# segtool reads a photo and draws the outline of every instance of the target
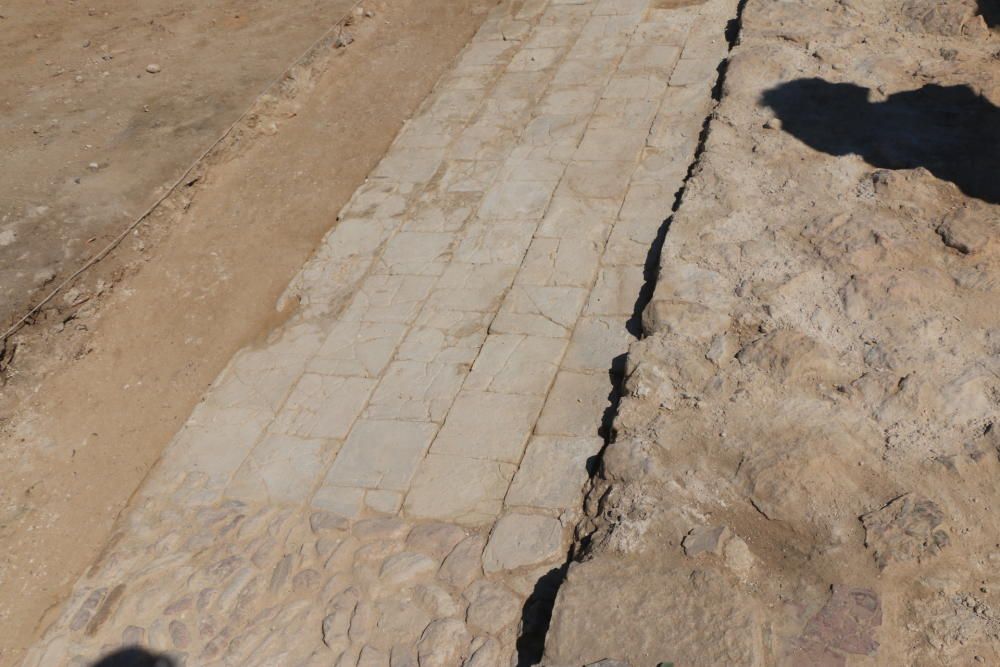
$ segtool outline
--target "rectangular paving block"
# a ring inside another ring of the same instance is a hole
[[[620,208],[620,202],[606,199],[591,199],[577,195],[561,196],[557,194],[554,198],[536,233],[536,237],[585,239],[602,243],[607,239]]]
[[[464,525],[475,526],[491,524],[501,512],[504,497],[516,469],[514,464],[469,457],[431,453],[424,460],[418,469],[404,503],[404,515],[412,518],[451,521]]]
[[[399,346],[396,358],[401,361],[415,361],[451,364],[473,364],[486,337],[492,317],[492,313],[467,312],[427,308],[418,317],[412,328]]]
[[[582,317],[577,324],[562,364],[562,368],[595,373],[620,372],[624,370],[624,356],[628,351],[629,345],[637,339],[627,328],[628,315],[615,317]]]
[[[236,473],[226,492],[226,496],[246,502],[263,504],[274,503],[298,504],[303,502],[311,495],[331,457],[335,454],[341,443],[334,440],[306,439],[280,434],[268,434],[258,443]]]
[[[506,292],[512,283],[517,270],[517,266],[501,264],[461,264],[453,262],[438,281],[426,304],[428,309],[482,312],[495,312]]]
[[[600,260],[600,243],[591,240],[570,238],[535,238],[531,243],[515,280],[515,284],[522,285],[572,287],[583,287],[588,288],[592,285]]]
[[[599,437],[533,436],[505,499],[505,507],[530,507],[543,509],[566,510],[580,506],[583,487],[589,477],[588,468],[592,458],[599,453],[605,442]]]
[[[463,390],[459,395],[431,449],[432,453],[457,455],[465,457],[517,463],[523,454],[525,445],[540,411],[544,399],[540,396],[502,394],[482,391]]]
[[[332,325],[328,335],[320,348],[307,365],[307,370],[318,374],[375,378],[379,376],[388,364],[407,329],[406,325],[397,323],[368,323],[345,321],[339,321]]]
[[[637,300],[645,283],[643,267],[639,266],[607,266],[600,269],[595,287],[591,292],[585,311],[586,315],[629,315],[634,312]]]
[[[611,406],[610,398],[614,389],[614,384],[607,373],[597,373],[593,374],[570,371],[562,371],[557,375],[555,383],[546,400],[545,406],[536,426],[535,433],[539,435],[563,435],[596,437],[601,435],[600,431],[605,413]]]
[[[620,204],[627,190],[629,178],[635,165],[632,161],[605,161],[575,161],[568,165],[565,176],[556,191],[556,197],[604,199]]]
[[[394,419],[418,421],[441,422],[447,413],[467,374],[468,367],[462,364],[429,363],[420,361],[394,361],[387,368],[382,379],[372,395],[364,415],[369,419]]]
[[[415,318],[437,281],[436,277],[428,276],[369,275],[361,284],[351,303],[342,314],[340,319],[345,321],[409,323]]]
[[[426,453],[438,428],[435,424],[402,421],[362,419],[356,424],[325,478],[323,485],[358,487],[391,491],[405,491],[418,465]]]
[[[395,235],[387,244],[380,258],[376,260],[374,272],[393,275],[438,276],[444,271],[451,258],[451,251],[458,238],[454,232],[421,232],[403,231]]]
[[[524,285],[514,285],[505,299],[491,327],[491,331],[498,333],[522,334],[558,338],[568,337],[587,297],[587,289],[572,287],[555,287]]]
[[[467,226],[462,235],[463,237],[454,254],[456,261],[472,264],[501,264],[520,265],[537,226],[536,222],[504,222],[500,224],[495,222],[477,221]]]
[[[376,379],[330,376],[307,372],[298,382],[284,405],[269,428],[270,432],[310,438],[342,439],[346,437],[354,421],[364,408],[369,396],[377,383]]]
[[[567,344],[564,339],[517,335],[492,334],[488,337],[464,385],[464,389],[514,394],[543,395],[547,392],[555,375]]]

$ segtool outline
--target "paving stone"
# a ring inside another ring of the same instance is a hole
[[[379,574],[381,583],[392,586],[403,586],[411,584],[420,579],[433,574],[438,570],[439,563],[423,554],[411,552],[403,552],[389,557],[384,561]]]
[[[540,435],[598,436],[600,430],[604,414],[611,405],[610,401],[613,385],[607,374],[587,374],[562,370],[558,375],[536,426],[535,432]]]
[[[323,485],[314,495],[310,505],[316,508],[326,510],[344,517],[351,518],[359,516],[363,507],[364,489]]]
[[[309,496],[329,458],[340,445],[338,441],[304,439],[278,434],[270,434],[254,447],[247,459],[237,472],[227,491],[227,496],[248,502],[275,503],[281,502],[300,503]]]
[[[488,337],[464,385],[466,389],[510,394],[545,395],[558,369],[566,344],[565,340],[530,336],[496,334]]]
[[[328,376],[310,373],[304,375],[299,381],[270,428],[271,432],[310,438],[344,439],[377,382],[372,379]]]
[[[626,317],[588,317],[582,318],[578,321],[561,367],[570,370],[601,373],[614,372],[620,373],[624,371],[624,366],[621,362],[622,356],[628,352],[629,346],[636,338],[628,331]]]
[[[394,419],[439,422],[443,420],[466,375],[466,367],[459,364],[428,363],[417,361],[394,361],[386,370],[383,378],[373,393],[365,413],[366,419]]]
[[[565,175],[556,192],[556,197],[579,197],[611,200],[620,204],[627,190],[629,176],[634,168],[634,162],[601,161],[575,161],[568,166]]]
[[[317,353],[309,362],[307,367],[309,371],[326,375],[352,376],[372,378],[379,377],[392,357],[395,350],[407,329],[405,325],[393,323],[338,322],[332,326],[329,334]]]
[[[422,304],[436,284],[436,278],[428,276],[410,276],[372,275],[365,279],[351,304],[340,317],[342,321],[410,323],[416,316]]]
[[[582,308],[583,302],[587,295],[585,289],[572,287],[554,287],[523,285],[515,285],[506,298],[491,328],[494,332],[558,338],[567,337],[571,332],[573,326]]]
[[[454,253],[457,261],[473,264],[501,264],[520,265],[537,227],[536,223],[511,222],[500,224],[477,222],[468,226],[464,233],[464,237]]]
[[[482,576],[482,557],[486,544],[486,539],[480,535],[470,535],[456,546],[443,562],[438,574],[438,578],[459,590],[463,590],[474,580]]]
[[[481,391],[463,390],[457,399],[431,449],[434,454],[447,454],[516,464],[520,459],[543,401],[541,396],[510,395]]]
[[[513,281],[517,267],[509,265],[494,264],[482,265],[452,263],[439,280],[427,303],[428,308],[435,310],[447,310],[481,312],[495,312],[503,296]]]
[[[587,463],[601,451],[605,440],[598,437],[578,437],[534,436],[530,441],[523,460],[505,500],[505,505],[509,507],[527,507],[564,510],[579,506],[583,487],[589,476]]]
[[[439,185],[445,192],[459,192],[482,193],[488,189],[500,167],[500,161],[472,160],[455,160],[447,162]]]
[[[201,473],[216,483],[226,483],[242,464],[264,431],[270,418],[268,414],[257,410],[234,408],[220,409],[208,401],[198,406],[172,444],[161,465],[161,474],[167,477],[175,477],[179,474],[195,472]]]
[[[480,525],[492,521],[501,508],[503,499],[515,470],[514,464],[451,455],[431,453],[424,460],[418,469],[404,504],[404,511],[409,517],[452,521],[464,525]]]
[[[401,421],[373,420],[365,419],[357,423],[326,476],[324,485],[361,487],[393,491],[406,491],[415,470],[428,448],[437,430],[435,424]]]
[[[467,532],[457,525],[442,523],[427,523],[415,526],[408,536],[406,546],[412,550],[429,555],[433,558],[442,559],[450,553],[455,546],[467,536]]]
[[[466,621],[469,627],[495,635],[514,624],[519,618],[522,603],[519,597],[501,584],[485,580],[480,580],[471,584],[463,595],[470,602],[466,615]]]
[[[626,163],[635,161],[645,143],[648,132],[647,128],[631,126],[622,128],[612,127],[588,128],[574,156],[574,160],[581,161],[612,160]]]
[[[364,502],[365,506],[373,511],[385,514],[397,514],[402,505],[403,497],[403,493],[394,491],[376,490],[366,490],[364,498]]]
[[[434,175],[443,159],[445,149],[433,148],[405,148],[391,151],[379,164],[373,173],[374,178],[384,178],[403,183],[422,183],[430,180]]]
[[[402,230],[412,232],[456,232],[462,229],[478,209],[483,195],[477,192],[442,193],[432,190],[421,195],[407,216],[402,226]]]
[[[600,259],[600,248],[597,242],[584,239],[562,238],[535,238],[531,243],[514,283],[519,285],[584,287],[588,288],[592,285]]]
[[[460,664],[468,654],[468,648],[472,637],[465,625],[456,619],[442,619],[434,622],[426,628],[417,646],[418,658],[420,667],[453,667]]]
[[[424,310],[399,347],[397,358],[402,361],[434,362],[444,364],[473,364],[486,337],[489,324],[493,317],[489,313],[465,312],[446,310],[429,309]]]
[[[388,243],[382,255],[376,263],[376,272],[393,275],[439,276],[445,269],[451,257],[451,250],[456,241],[456,235],[448,232],[424,232],[404,231],[395,235]]]
[[[613,229],[601,260],[602,266],[633,266],[644,267],[654,260],[650,257],[651,249],[651,244],[655,241],[660,230],[660,224],[653,224],[648,220],[636,220],[632,221],[619,221]]]
[[[685,86],[715,80],[719,63],[717,58],[682,58],[678,62],[670,78],[670,87]]]
[[[635,140],[634,135],[639,134],[644,140],[660,106],[660,100],[650,100],[619,98],[606,98],[600,100],[590,121],[588,127],[594,129],[629,128],[633,130],[633,143]],[[630,155],[625,159],[633,159],[635,155]]]
[[[554,198],[536,233],[536,237],[577,239],[594,241],[602,243],[606,240],[617,217],[620,204],[610,200],[590,199],[578,196],[561,196],[557,194]]]
[[[634,313],[636,302],[645,284],[645,279],[643,268],[638,266],[611,266],[602,268],[598,275],[597,281],[592,291],[585,311],[586,315],[630,315]]]
[[[555,183],[517,181],[495,183],[486,194],[478,215],[485,220],[538,220],[543,217],[554,189]]]
[[[546,47],[542,48],[523,48],[512,58],[508,66],[507,72],[528,71],[534,72],[547,69],[555,65],[563,52],[563,49],[552,47]]]
[[[563,557],[563,530],[559,520],[548,516],[511,513],[499,519],[493,529],[483,555],[483,570],[488,574],[556,561]]]

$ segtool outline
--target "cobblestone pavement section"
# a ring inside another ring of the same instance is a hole
[[[122,645],[142,644],[189,665],[486,666],[525,663],[533,656],[517,653],[517,637],[533,620],[530,598],[546,575],[564,564],[590,460],[603,446],[600,429],[615,386],[615,360],[626,352],[648,255],[694,155],[720,61],[727,52],[724,30],[734,2],[722,0],[676,9],[659,9],[645,0],[531,0],[497,8],[350,203],[287,295],[302,302],[300,314],[262,346],[239,353],[178,434],[99,560],[76,586],[73,596],[25,665],[80,665]]]

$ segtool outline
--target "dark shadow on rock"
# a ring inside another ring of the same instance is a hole
[[[137,647],[130,647],[115,652],[106,656],[98,662],[94,663],[93,667],[175,667],[175,663],[166,656],[154,654]]]
[[[816,77],[791,81],[766,91],[761,101],[773,110],[781,121],[783,129],[814,149],[838,156],[857,154],[874,167],[886,169],[912,169],[923,166],[938,178],[952,182],[965,194],[993,204],[1000,203],[1000,109],[967,86],[942,86],[929,84],[915,90],[893,94],[882,102],[869,102],[869,89],[851,83],[832,83]]]
[[[1000,0],[978,0],[978,7],[980,15],[983,17],[988,26],[992,28],[1000,26]]]
[[[521,633],[516,642],[517,656],[516,667],[530,667],[537,664],[541,660],[555,602],[559,589],[566,576],[568,561],[567,563],[546,573],[536,583],[532,593],[526,601],[522,609]]]

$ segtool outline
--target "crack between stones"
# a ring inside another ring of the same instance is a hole
[[[743,16],[748,0],[739,0],[734,17],[727,22],[725,36],[728,43],[728,51],[717,67],[717,76],[711,94],[712,104],[703,121],[695,151],[681,184],[675,195],[670,214],[662,223],[648,251],[643,271],[644,282],[638,294],[632,314],[626,325],[628,332],[640,341],[644,336],[642,314],[652,299],[658,277],[661,252],[674,217],[682,205],[689,182],[695,173],[705,152],[712,122],[721,99],[732,51],[739,43],[743,25]],[[542,576],[524,605],[521,630],[516,641],[517,667],[531,667],[539,664],[542,659],[546,640],[557,596],[571,564],[578,560],[589,544],[589,535],[576,536],[568,551],[565,561]],[[604,415],[600,432],[605,442],[598,454],[587,464],[588,482],[597,477],[606,448],[616,440],[613,424],[619,412],[627,353],[613,359],[609,371],[613,386],[610,405]]]

